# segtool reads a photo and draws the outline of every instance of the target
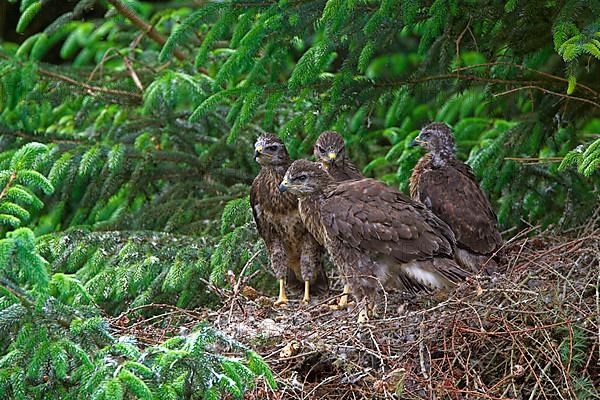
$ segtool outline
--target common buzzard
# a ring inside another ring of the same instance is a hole
[[[269,254],[271,265],[276,277],[279,281],[279,296],[274,305],[278,306],[288,302],[285,290],[286,274],[304,282],[304,292],[303,303],[309,303],[310,285],[327,288],[327,279],[322,264],[323,247],[317,243],[315,239],[305,228],[299,214],[297,197],[290,193],[282,193],[278,190],[278,186],[291,162],[290,158],[284,144],[276,135],[266,134],[259,137],[255,144],[255,159],[261,166],[261,170],[253,182],[250,193],[250,201],[258,232],[263,239]],[[294,273],[288,274],[288,267]]]
[[[374,305],[375,295],[381,288],[396,288],[411,292],[420,290],[451,287],[467,275],[453,260],[454,233],[446,224],[421,204],[412,200],[400,192],[376,180],[367,178],[360,180],[337,182],[316,163],[305,160],[296,160],[288,169],[279,188],[282,192],[293,193],[299,198],[300,214],[308,230],[324,244],[334,263],[347,278],[353,292],[359,296],[363,305],[359,320],[364,320],[368,309]]]
[[[490,257],[502,244],[502,239],[498,229],[497,219],[488,199],[480,187],[470,167],[455,157],[455,141],[451,130],[445,123],[433,123],[424,127],[414,142],[425,148],[429,153],[422,157],[414,168],[410,181],[410,190],[412,198],[420,201],[451,227],[455,234],[457,241],[456,261],[463,267],[477,273],[484,264],[496,264]]]
[[[341,181],[365,178],[362,174],[349,158],[345,151],[345,143],[343,138],[337,131],[325,131],[321,133],[314,146],[313,151],[315,158],[330,174],[336,181]],[[345,283],[342,294],[337,305],[331,307],[335,309],[342,309],[348,306],[348,296],[350,293],[350,286]]]
[[[364,177],[356,166],[351,161],[345,153],[345,145],[343,137],[338,133],[334,131],[323,131],[315,143],[313,151],[316,159],[333,177],[337,181],[343,181],[353,179],[362,179]]]

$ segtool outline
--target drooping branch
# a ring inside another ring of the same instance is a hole
[[[119,0],[107,0],[119,13],[129,20],[136,26],[145,33],[153,40],[162,46],[166,43],[165,37],[160,33],[151,25],[146,22],[132,10],[126,5]],[[175,49],[173,53],[178,60],[183,61],[187,58],[181,51]]]
[[[16,169],[10,176],[8,181],[4,188],[0,194],[0,200],[4,197],[5,197],[13,182],[16,178],[17,174]]]
[[[41,68],[37,70],[41,75],[43,75],[57,79],[76,86],[79,86],[85,89],[89,94],[93,94],[94,92],[98,92],[120,96],[125,96],[134,98],[139,100],[143,97],[140,94],[124,90],[112,89],[102,87],[94,86],[76,80],[70,77],[48,70]]]

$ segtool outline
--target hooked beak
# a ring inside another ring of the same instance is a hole
[[[333,165],[337,157],[337,154],[333,152],[329,152],[327,158],[327,162],[329,165]]]
[[[414,147],[424,144],[427,144],[427,142],[421,139],[417,136],[411,143],[411,146]]]
[[[257,146],[255,149],[254,153],[254,157],[256,158],[261,155],[263,150],[263,146]]]
[[[287,179],[284,179],[278,187],[279,191],[282,193],[286,192],[288,188],[288,183]]]

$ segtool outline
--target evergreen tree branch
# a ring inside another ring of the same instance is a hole
[[[43,143],[66,144],[78,145],[79,144],[89,143],[88,141],[81,139],[68,139],[56,138],[48,137],[48,133],[41,133],[33,132],[29,133],[20,131],[12,131],[0,125],[0,134],[3,135],[21,138],[30,141],[34,141]]]
[[[166,38],[161,34],[151,25],[146,22],[140,17],[132,10],[128,6],[124,4],[119,0],[107,0],[117,11],[145,33],[153,40],[157,43],[162,46],[166,43]],[[173,53],[179,61],[184,61],[187,57],[179,50],[175,49]]]
[[[503,96],[509,94],[514,93],[518,91],[529,89],[533,89],[538,90],[551,95],[572,100],[583,102],[590,104],[600,109],[600,104],[588,99],[564,94],[556,92],[534,85],[528,85],[512,89],[499,93],[492,95],[495,97]]]
[[[122,96],[134,98],[139,101],[144,97],[140,94],[120,89],[113,89],[90,85],[65,75],[40,67],[38,67],[36,71],[40,74],[55,79],[77,86],[84,88],[90,96],[95,92],[105,93],[118,96]],[[18,63],[22,66],[23,62],[8,55],[0,51],[0,58],[12,61]]]
[[[134,98],[137,100],[142,100],[142,95],[140,94],[123,90],[106,88],[102,87],[94,86],[76,80],[67,76],[60,74],[56,73],[52,71],[41,68],[37,70],[40,74],[60,80],[76,86],[79,86],[83,88],[91,95],[95,92],[105,93],[114,95],[123,96]]]
[[[13,182],[16,178],[17,176],[17,172],[15,169],[10,176],[8,181],[0,194],[0,200],[4,197],[5,197]]]
[[[4,278],[0,278],[0,286],[5,290],[10,293],[18,299],[21,303],[23,305],[28,308],[33,308],[35,305],[34,299],[28,294],[19,287],[14,284],[8,280]]]
[[[501,61],[497,61],[495,62],[476,64],[471,65],[454,69],[453,72],[458,72],[483,67],[491,67],[500,65],[504,65],[513,67],[532,72],[551,79],[559,81],[565,83],[569,83],[568,79],[563,78],[552,74],[527,67],[523,65],[517,64],[511,62]],[[576,87],[580,87],[588,91],[596,97],[596,98],[600,96],[600,94],[589,86],[580,83],[576,83]]]

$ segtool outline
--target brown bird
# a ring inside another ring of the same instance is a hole
[[[364,178],[361,172],[352,162],[346,154],[345,149],[345,142],[342,136],[336,131],[325,131],[321,133],[314,146],[313,151],[315,158],[327,171],[336,181],[341,181]],[[335,309],[342,309],[348,307],[348,297],[350,293],[350,286],[345,283],[342,294],[337,305],[331,307]]]
[[[289,167],[279,188],[283,192],[293,192],[299,199],[300,215],[307,228],[318,240],[324,244],[334,263],[347,278],[353,292],[359,295],[363,304],[359,320],[367,318],[367,309],[372,309],[376,294],[381,287],[387,289],[396,288],[411,292],[426,289],[449,288],[466,276],[453,259],[454,234],[446,224],[421,204],[412,200],[397,190],[373,179],[366,179],[337,182],[318,164],[305,160],[297,160]]]
[[[315,143],[313,150],[316,161],[320,163],[333,177],[337,181],[343,181],[353,179],[362,179],[364,177],[357,167],[350,161],[345,152],[345,145],[343,137],[338,133],[334,131],[323,131]]]
[[[450,128],[444,123],[432,123],[423,128],[414,142],[425,148],[429,153],[421,158],[415,167],[410,180],[410,191],[413,199],[420,201],[451,227],[455,234],[457,242],[456,260],[461,266],[474,272],[479,271],[482,266],[486,264],[493,269],[495,262],[490,258],[503,243],[498,228],[497,218],[488,199],[480,187],[470,167],[456,158],[454,137]]]
[[[266,134],[259,137],[255,144],[255,159],[261,166],[261,170],[253,182],[250,193],[250,201],[258,232],[263,239],[269,254],[271,265],[276,277],[279,281],[279,295],[275,305],[279,306],[288,302],[285,289],[286,281],[286,275],[304,282],[304,296],[302,302],[308,303],[310,299],[310,288],[312,284],[319,289],[327,289],[327,279],[322,264],[323,248],[307,230],[304,226],[299,214],[297,197],[290,193],[282,193],[278,190],[278,186],[291,162],[290,158],[284,144],[276,135]]]

